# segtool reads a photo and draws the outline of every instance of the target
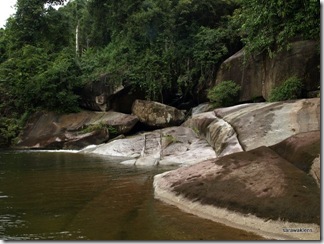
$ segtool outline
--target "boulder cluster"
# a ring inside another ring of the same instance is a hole
[[[161,103],[135,98],[123,100],[126,95],[120,93],[122,89],[120,85],[113,89],[107,89],[107,94],[93,96],[89,95],[84,106],[93,107],[98,111],[83,111],[72,114],[57,114],[53,112],[38,112],[32,116],[20,137],[17,148],[75,149],[82,153],[91,153],[113,157],[123,164],[140,166],[177,165],[177,169],[155,176],[154,181],[155,197],[170,204],[175,205],[185,211],[235,227],[254,232],[268,238],[318,240],[320,236],[320,123],[320,98],[316,97],[279,102],[245,102],[257,97],[268,98],[271,89],[286,76],[296,72],[300,75],[311,74],[307,79],[307,91],[316,90],[317,71],[313,64],[317,62],[313,42],[299,42],[293,44],[290,54],[270,60],[259,57],[259,62],[249,60],[241,70],[243,51],[237,53],[222,64],[215,83],[225,79],[231,79],[243,86],[240,96],[241,105],[214,109],[208,102],[191,109],[190,113]],[[283,230],[302,229],[307,227],[307,231],[293,232]],[[287,63],[298,63],[288,68]]]

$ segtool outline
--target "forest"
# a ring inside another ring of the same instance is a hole
[[[148,99],[162,102],[166,93],[184,97],[188,100],[195,98],[197,91],[205,89],[215,78],[218,66],[227,58],[244,47],[247,56],[259,54],[274,56],[278,51],[289,48],[289,42],[293,40],[320,40],[320,2],[316,0],[277,0],[273,1],[255,0],[69,0],[17,0],[16,13],[8,19],[4,29],[0,29],[0,144],[11,144],[16,137],[31,113],[38,110],[45,110],[62,112],[75,112],[80,110],[80,88],[104,76],[109,78],[107,82],[120,82],[140,88]]]

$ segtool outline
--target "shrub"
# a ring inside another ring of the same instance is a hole
[[[303,85],[302,80],[295,76],[292,76],[286,80],[279,86],[273,89],[271,92],[269,99],[270,102],[287,100],[300,98],[301,97]]]
[[[208,99],[212,102],[213,106],[217,107],[228,106],[234,105],[238,100],[239,90],[240,92],[241,87],[235,83],[236,82],[230,80],[226,80],[221,82],[209,90],[207,95]]]
[[[5,146],[6,146],[17,143],[19,138],[18,139],[19,134],[26,122],[30,113],[26,112],[19,117],[19,115],[12,115],[8,117],[4,116],[0,116],[0,147]]]

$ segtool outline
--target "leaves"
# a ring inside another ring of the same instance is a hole
[[[212,103],[214,107],[230,106],[236,104],[237,100],[241,87],[238,85],[233,81],[229,80],[224,80],[226,81],[222,81],[218,84],[212,88],[208,90],[208,97],[209,99]]]
[[[146,93],[147,98],[152,100],[177,99],[175,93],[188,101],[197,101],[198,90],[204,90],[215,80],[217,69],[221,62],[241,48],[243,42],[247,51],[251,54],[267,52],[272,56],[278,51],[289,47],[289,42],[294,38],[319,40],[319,2],[315,0],[278,0],[274,1],[254,0],[90,0],[74,0],[57,10],[50,6],[68,2],[63,0],[18,0],[16,14],[9,18],[5,30],[0,30],[0,111],[9,116],[17,118],[19,113],[35,108],[76,111],[79,99],[75,91],[85,84],[100,79],[109,77],[105,82],[113,84],[127,83],[140,88]],[[222,85],[221,95],[231,97],[237,89],[229,84]],[[75,53],[77,25],[79,32],[79,54]],[[5,127],[11,131],[15,130]]]
[[[292,76],[286,80],[279,86],[274,88],[271,92],[269,100],[271,102],[288,100],[300,98],[301,96],[302,91],[303,87],[303,83],[301,79],[295,76]]]
[[[239,30],[243,42],[244,42],[246,51],[251,54],[256,54],[266,52],[267,50],[270,55],[283,49],[287,49],[290,41],[294,38],[319,40],[320,36],[320,5],[318,0],[295,0],[281,1],[245,0],[240,0],[241,8],[235,11],[232,20]]]

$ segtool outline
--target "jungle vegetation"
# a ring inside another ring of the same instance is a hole
[[[217,70],[221,62],[244,46],[248,55],[264,53],[270,56],[275,55],[276,51],[289,48],[289,41],[296,39],[309,39],[320,40],[320,2],[316,0],[277,0],[273,1],[253,0],[69,0],[17,0],[16,11],[7,21],[5,28],[0,29],[0,144],[9,143],[17,134],[30,113],[38,109],[53,110],[63,112],[79,111],[79,89],[103,75],[109,75],[109,82],[124,82],[142,89],[148,99],[162,101],[165,91],[189,98],[194,97],[197,90],[205,89],[215,78]]]

